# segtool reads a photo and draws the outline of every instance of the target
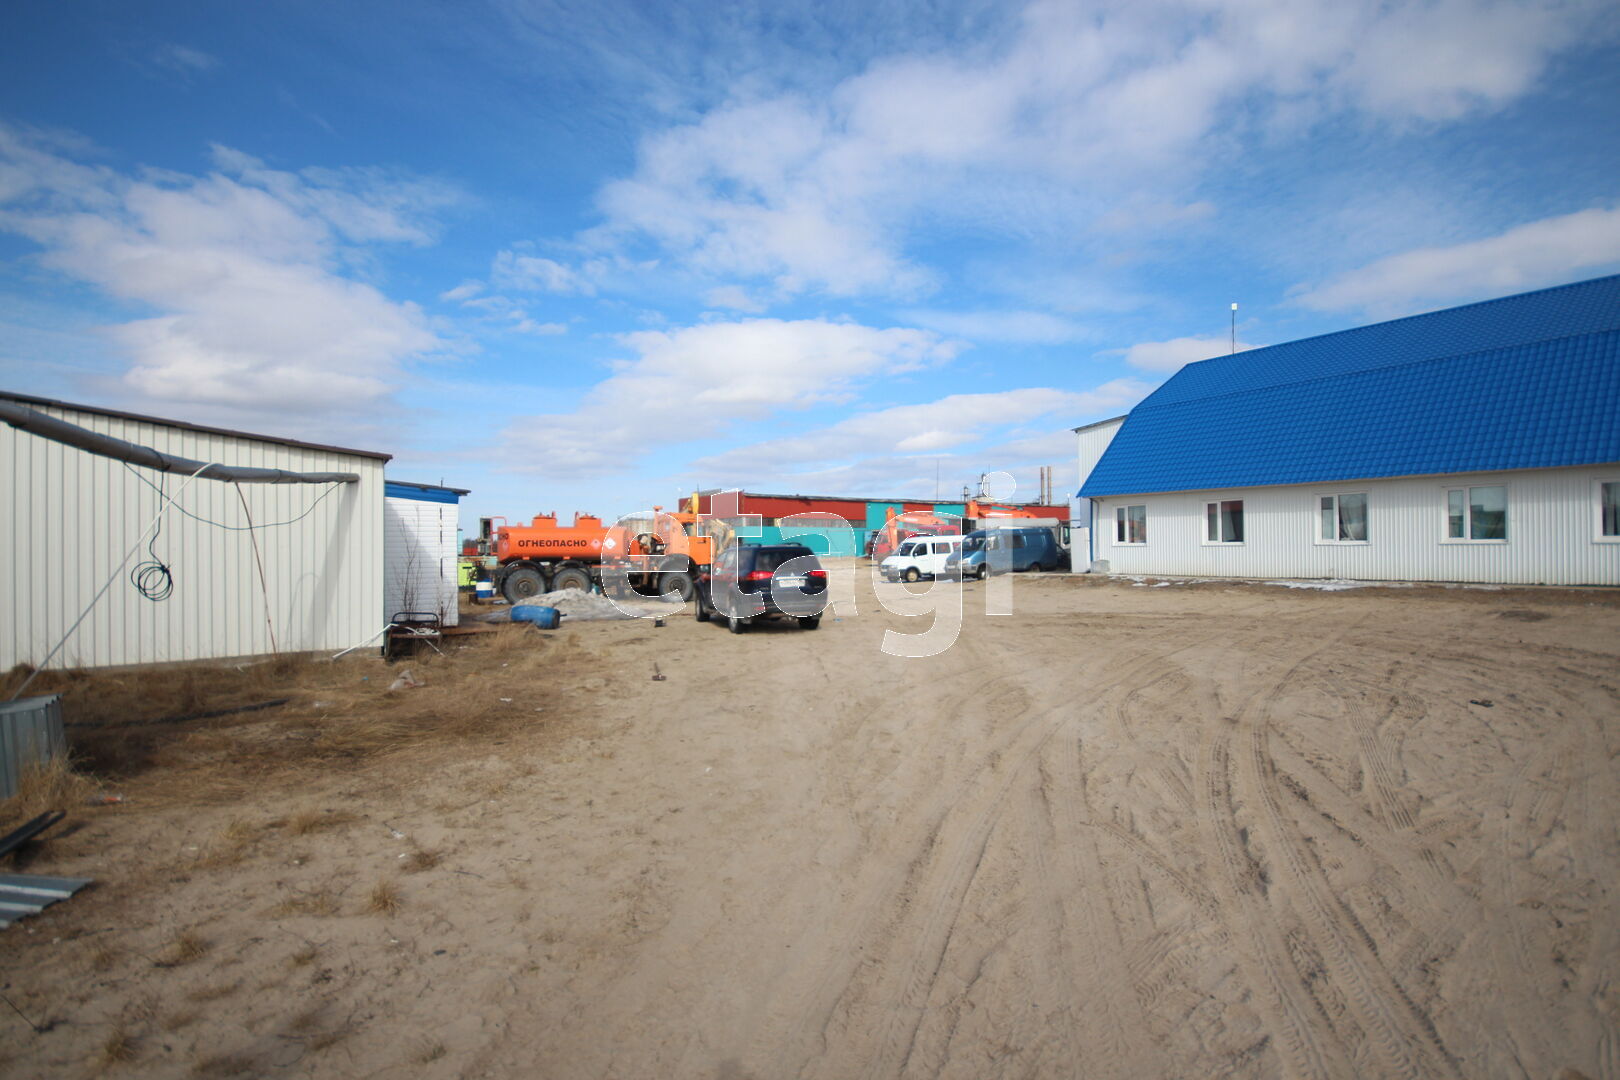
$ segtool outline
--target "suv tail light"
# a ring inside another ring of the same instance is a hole
[[[826,579],[828,575],[827,571],[823,569],[807,570],[806,577],[813,579]]]
[[[757,570],[749,573],[746,577],[746,581],[757,582],[767,582],[771,580],[773,576],[773,571]]]

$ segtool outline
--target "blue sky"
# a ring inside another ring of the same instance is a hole
[[[1228,350],[1229,302],[1239,301],[1238,343],[1254,346],[1620,270],[1620,65],[1613,14],[1601,3],[1138,0],[1130,3],[706,4],[597,2],[142,4],[68,1],[9,6],[0,40],[0,388],[395,453],[392,476],[473,488],[463,516],[581,510],[611,515],[673,500],[694,486],[925,497],[1006,469],[1028,496],[1043,463],[1073,490],[1073,426],[1125,411],[1181,364]]]

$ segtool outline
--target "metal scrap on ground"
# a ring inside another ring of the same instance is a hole
[[[94,879],[62,878],[22,874],[2,874],[0,878],[0,930],[5,928],[18,919],[38,913],[51,904],[70,897]]]

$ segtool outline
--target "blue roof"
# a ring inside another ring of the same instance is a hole
[[[428,502],[458,504],[460,497],[469,494],[468,490],[451,488],[442,486],[403,481],[385,480],[385,497]]]
[[[1620,462],[1620,274],[1225,356],[1186,366],[1131,412],[1078,494],[1083,497],[1565,466]]]

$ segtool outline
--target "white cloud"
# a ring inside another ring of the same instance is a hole
[[[1162,228],[1208,215],[1209,204],[1181,199],[1217,156],[1261,127],[1298,132],[1316,120],[1342,117],[1398,125],[1438,122],[1501,107],[1531,89],[1554,55],[1600,24],[1604,6],[1592,0],[1555,4],[1498,0],[1259,0],[1232,5],[1196,0],[1148,0],[1083,6],[1040,0],[1024,9],[1020,33],[982,47],[881,58],[823,95],[740,96],[695,120],[651,134],[642,141],[634,174],[604,186],[598,198],[607,223],[585,239],[606,249],[647,240],[701,274],[766,281],[779,290],[916,297],[930,291],[936,280],[907,253],[907,236],[922,221],[1041,236]]]
[[[1038,466],[1055,465],[1055,498],[1063,503],[1074,486],[1074,423],[1127,410],[1152,390],[1152,383],[1121,378],[1085,391],[1031,388],[988,394],[951,395],[934,401],[865,412],[832,426],[795,436],[737,448],[690,463],[681,475],[697,475],[703,483],[763,489],[931,499],[937,491],[942,499],[953,500],[984,471],[1006,470],[1016,478],[1016,492],[1006,497],[1032,501],[1038,492]]]
[[[287,411],[305,414],[352,412],[387,402],[407,360],[441,344],[416,305],[392,301],[373,285],[343,276],[344,264],[367,253],[357,244],[384,241],[425,243],[431,234],[424,213],[451,197],[443,188],[389,179],[377,172],[325,170],[292,173],[270,170],[248,156],[216,147],[217,170],[202,177],[163,173],[135,179],[107,168],[82,166],[9,129],[0,128],[0,228],[36,241],[43,265],[99,288],[112,297],[150,308],[156,313],[106,330],[133,362],[121,380],[123,391],[154,402],[229,409],[248,415]]]
[[[449,302],[462,302],[473,298],[483,292],[485,285],[482,281],[474,280],[467,280],[455,287],[440,294],[439,299]]]
[[[1408,313],[1413,304],[1516,292],[1570,281],[1599,268],[1620,264],[1620,208],[1586,210],[1529,223],[1488,238],[1450,246],[1422,248],[1383,258],[1316,287],[1296,286],[1297,303],[1318,310],[1364,309],[1384,314]]]
[[[762,419],[779,411],[845,401],[854,386],[871,378],[914,370],[950,360],[960,347],[927,331],[901,328],[884,329],[818,320],[758,319],[704,324],[670,331],[642,331],[621,335],[620,341],[637,355],[616,365],[615,373],[591,389],[574,412],[520,418],[503,431],[500,442],[508,467],[569,479],[627,472],[643,464],[645,456],[672,445],[713,436],[741,421]]]
[[[550,322],[540,323],[528,318],[523,318],[516,322],[512,328],[515,332],[526,333],[541,336],[552,336],[566,334],[569,327],[564,323]]]
[[[767,306],[761,301],[752,296],[740,286],[730,285],[710,289],[705,295],[705,302],[709,307],[724,308],[754,314],[762,313]]]
[[[972,340],[1038,344],[1061,344],[1082,340],[1090,335],[1086,328],[1069,320],[1043,312],[1033,311],[957,311],[913,309],[902,313],[906,321],[945,333]]]
[[[1431,0],[1427,3],[1400,5],[1390,17],[1371,19],[1337,78],[1340,84],[1372,111],[1424,120],[1449,120],[1479,108],[1504,104],[1528,90],[1554,52],[1579,39],[1585,17],[1597,9],[1583,4],[1480,2],[1473,0]]]
[[[1120,411],[1140,401],[1153,387],[1137,379],[1116,379],[1084,392],[1041,387],[977,394],[957,394],[926,402],[858,413],[838,423],[809,432],[732,449],[696,462],[695,467],[707,473],[774,476],[832,467],[855,460],[917,455],[933,455],[977,444],[993,434],[1046,417],[1054,426],[1067,429],[1079,418]]]
[[[560,294],[595,295],[595,286],[577,271],[551,259],[520,254],[510,250],[499,252],[493,262],[490,280],[496,287],[522,291],[548,292]]]
[[[1191,336],[1156,342],[1144,342],[1133,345],[1122,351],[1127,363],[1142,370],[1158,372],[1174,372],[1186,364],[1233,352],[1233,345],[1230,338],[1201,337]],[[1251,349],[1252,345],[1240,341],[1236,343],[1236,351]]]

